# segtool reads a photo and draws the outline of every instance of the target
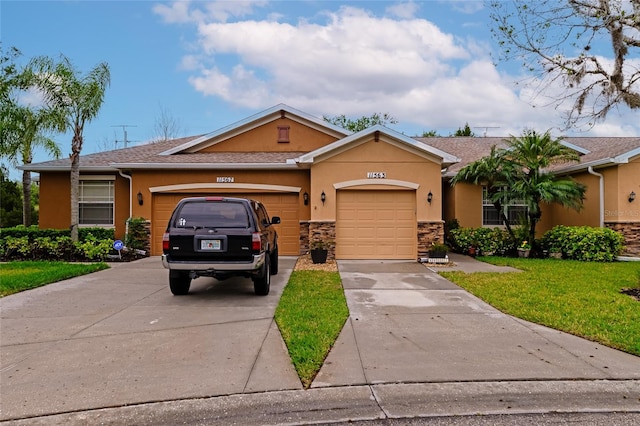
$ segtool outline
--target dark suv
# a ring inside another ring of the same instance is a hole
[[[207,276],[222,280],[232,276],[242,276],[252,278],[256,295],[268,295],[270,288],[270,276],[278,273],[278,246],[276,229],[271,225],[280,223],[280,218],[275,216],[270,220],[265,207],[258,201],[240,198],[216,197],[195,197],[182,199],[176,206],[172,214],[163,238],[163,251],[162,260],[163,266],[169,270],[169,284],[173,295],[185,295],[189,291],[191,280],[200,276]]]

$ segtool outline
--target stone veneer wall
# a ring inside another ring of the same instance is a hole
[[[307,254],[309,251],[309,221],[300,221],[299,252],[301,254]]]
[[[316,222],[308,222],[309,231],[308,236],[308,241],[312,242],[316,240],[321,240],[329,243],[327,259],[330,260],[335,260],[335,240],[336,236],[335,229],[335,221],[320,221]]]
[[[640,256],[640,222],[610,222],[605,224],[606,227],[622,234],[625,240],[624,244],[626,247],[623,254],[625,255]]]
[[[146,252],[146,256],[150,256],[151,250],[151,221],[149,220],[145,220],[144,225],[144,230],[146,234],[146,238],[143,250],[147,251]]]
[[[418,258],[427,257],[429,249],[434,242],[444,243],[444,221],[437,221],[435,222],[418,222],[418,245],[417,250],[418,254]]]

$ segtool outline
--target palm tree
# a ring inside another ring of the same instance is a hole
[[[8,160],[14,166],[21,164],[30,164],[33,158],[33,153],[36,148],[43,148],[49,154],[56,158],[60,158],[61,152],[57,144],[52,140],[45,136],[46,131],[62,130],[62,124],[61,117],[49,109],[31,106],[21,105],[15,95],[32,87],[34,83],[33,74],[30,69],[17,67],[13,61],[21,54],[16,48],[0,56],[2,83],[0,90],[0,155]],[[23,223],[26,227],[31,225],[31,172],[23,171]]]
[[[511,185],[514,173],[513,166],[506,158],[506,151],[499,149],[495,145],[491,147],[490,154],[463,167],[451,181],[452,185],[462,182],[471,183],[477,185],[486,185],[488,196],[515,245],[516,243],[516,238],[504,210],[503,202],[508,194],[507,188]]]
[[[62,56],[59,62],[44,56],[33,59],[31,65],[37,78],[38,87],[42,90],[47,105],[64,117],[64,129],[73,131],[70,156],[71,162],[70,184],[71,188],[71,237],[74,241],[78,241],[79,205],[79,164],[83,141],[83,131],[85,123],[90,121],[96,117],[103,103],[106,89],[110,83],[110,72],[108,64],[103,62],[97,65],[85,75],[80,74],[67,57]]]
[[[44,132],[58,128],[60,123],[59,118],[52,111],[45,109],[33,109],[29,107],[15,105],[9,114],[5,115],[3,120],[11,121],[10,130],[3,135],[9,145],[15,147],[12,152],[3,153],[15,167],[20,164],[30,164],[33,159],[33,153],[36,148],[42,148],[50,155],[58,159],[61,155],[61,151],[56,142],[46,136]],[[31,171],[24,170],[22,174],[23,210],[23,225],[31,226]]]
[[[519,198],[525,200],[528,208],[529,228],[529,240],[533,244],[535,240],[535,230],[541,216],[541,203],[557,203],[578,210],[582,207],[586,187],[568,177],[559,177],[552,174],[548,169],[551,165],[579,160],[578,154],[560,143],[562,139],[553,139],[548,131],[544,134],[540,134],[532,130],[526,130],[521,137],[512,137],[508,140],[507,159],[512,165],[516,173],[513,184],[510,188],[510,199]]]

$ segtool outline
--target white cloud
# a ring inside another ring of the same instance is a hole
[[[218,22],[225,22],[233,17],[241,17],[253,13],[255,7],[261,7],[266,5],[267,1],[262,0],[252,1],[248,0],[244,1],[236,0],[232,1],[224,0],[220,1],[196,2],[192,3],[191,0],[180,0],[173,2],[169,7],[165,4],[157,4],[152,7],[153,12],[161,16],[166,23],[199,23],[211,20]],[[198,9],[197,6],[204,6],[204,10]]]
[[[487,132],[491,135],[520,134],[524,128],[544,130],[561,127],[563,123],[560,112],[542,105],[542,98],[535,99],[535,107],[530,106],[531,88],[514,86],[515,76],[500,74],[491,62],[489,41],[460,38],[445,32],[428,20],[414,17],[417,7],[413,2],[395,4],[386,9],[387,17],[379,17],[361,8],[344,6],[335,11],[326,11],[310,20],[280,22],[281,16],[273,13],[267,19],[249,19],[226,22],[228,17],[247,14],[261,2],[247,3],[232,10],[230,5],[209,5],[204,10],[184,9],[182,5],[169,7],[174,20],[197,17],[198,45],[201,51],[183,58],[182,67],[194,72],[189,81],[197,91],[207,96],[219,97],[231,105],[257,109],[269,107],[282,102],[313,114],[358,116],[387,111],[399,121],[397,128],[455,129],[468,123],[482,135],[484,127],[500,127]],[[599,127],[610,134],[639,134],[640,128],[619,123],[615,129]],[[478,2],[453,2],[455,7],[472,6]]]
[[[445,0],[445,3],[451,4],[453,10],[467,14],[471,14],[475,13],[484,8],[483,2],[478,0]]]
[[[390,15],[395,16],[399,18],[406,19],[414,18],[416,13],[419,9],[418,5],[412,1],[407,2],[395,4],[386,8],[386,12]]]

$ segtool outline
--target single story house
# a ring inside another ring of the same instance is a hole
[[[503,138],[455,137],[412,138],[379,125],[354,134],[282,103],[243,120],[208,134],[80,156],[80,225],[113,227],[117,238],[124,238],[126,220],[130,217],[144,217],[149,223],[151,255],[161,255],[161,241],[169,217],[177,201],[186,196],[217,195],[249,197],[263,201],[271,216],[280,216],[282,221],[278,226],[280,254],[297,255],[308,252],[310,240],[322,239],[334,242],[330,256],[340,259],[415,259],[426,254],[432,242],[442,240],[445,220],[456,218],[463,227],[498,226],[480,186],[461,184],[452,187],[449,181],[461,167],[487,154],[492,145],[504,145]],[[640,202],[633,199],[640,191],[640,138],[624,138],[566,138],[565,143],[580,154],[581,162],[556,168],[554,173],[569,174],[588,186],[584,209],[577,213],[555,205],[545,207],[539,229],[541,233],[557,224],[607,226],[625,234],[628,253],[640,255]],[[22,169],[40,173],[40,228],[68,228],[70,221],[70,159],[63,159],[25,165]],[[511,213],[523,206],[507,206]]]

